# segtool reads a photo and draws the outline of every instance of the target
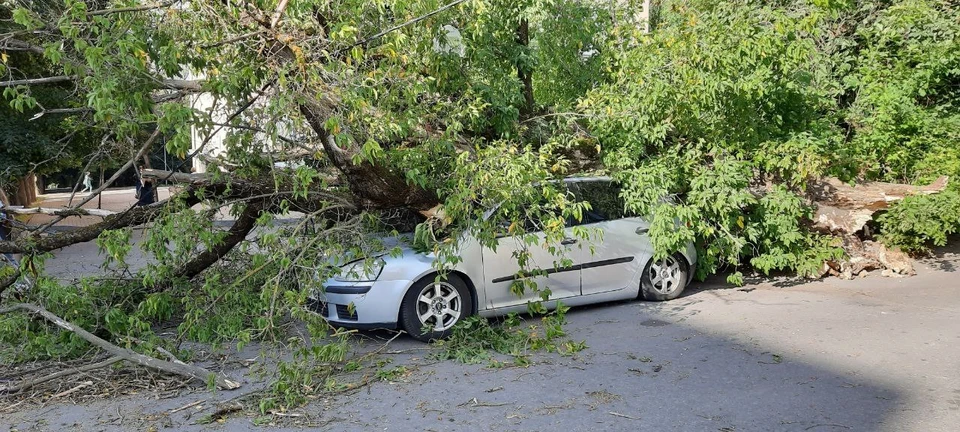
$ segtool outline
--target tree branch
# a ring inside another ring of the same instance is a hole
[[[264,206],[260,203],[249,203],[234,223],[229,230],[227,235],[221,242],[210,248],[202,252],[174,272],[175,277],[182,277],[190,279],[196,276],[215,263],[224,256],[238,244],[243,241],[250,232],[256,226],[256,222]]]
[[[214,43],[201,46],[202,49],[209,49],[214,48],[233,43],[255,36],[259,35],[265,32],[264,30],[257,30],[220,41]]]
[[[203,80],[194,80],[172,79],[163,79],[161,82],[162,88],[183,91],[198,92],[202,91]]]
[[[57,83],[75,81],[82,77],[75,75],[58,76],[18,80],[0,81],[0,88],[22,85],[33,85]],[[202,91],[203,80],[165,79],[158,79],[158,88],[165,89],[176,90],[184,92],[198,92]],[[5,48],[0,45],[0,49]]]
[[[211,125],[245,130],[267,134],[269,134],[267,131],[261,128],[243,124],[232,124],[212,122]],[[297,144],[297,142],[290,138],[279,134],[277,134],[277,138],[285,142],[292,144]]]
[[[138,225],[151,221],[159,215],[170,200],[166,200],[149,206],[134,207],[124,212],[108,216],[103,221],[87,226],[46,236],[33,235],[23,236],[15,240],[0,241],[0,253],[15,253],[48,252],[78,243],[86,242],[96,239],[102,232],[106,230]]]
[[[89,12],[85,15],[90,16],[103,16],[113,14],[146,11],[168,7],[178,2],[175,1],[169,1],[163,3],[152,5],[147,5],[132,7],[119,8],[98,10]]]
[[[25,303],[19,303],[0,309],[0,314],[8,313],[18,310],[22,310],[32,314],[39,315],[50,322],[63,329],[71,332],[88,342],[108,352],[112,355],[142,366],[162,371],[192,378],[205,383],[212,379],[219,388],[232,390],[240,387],[240,383],[220,376],[206,369],[197,366],[175,363],[150,357],[115,345],[67,321],[37,305]]]
[[[64,82],[74,81],[77,78],[73,76],[55,76],[51,77],[5,81],[0,81],[0,87],[10,87],[22,85],[27,85],[44,84]]]
[[[28,51],[43,55],[45,50],[42,47],[15,39],[9,38],[0,41],[0,49],[4,50],[15,51]]]
[[[270,29],[274,29],[278,23],[282,15],[288,4],[288,0],[280,0],[276,10],[273,15],[270,24]]]
[[[67,369],[46,375],[42,377],[27,381],[8,387],[0,387],[0,393],[15,393],[61,377],[85,372],[106,367],[124,360],[124,358],[119,356],[112,356],[103,361],[79,367]]]
[[[0,296],[4,292],[18,280],[22,274],[21,270],[18,267],[11,275],[4,279],[0,281]],[[0,300],[2,300],[2,297],[0,297]]]
[[[364,45],[370,42],[386,35],[390,33],[429,18],[466,1],[467,0],[456,0],[437,9],[407,21],[403,23],[389,28],[364,39],[338,51],[339,52],[343,52],[357,46]]]
[[[97,209],[73,208],[56,208],[34,207],[8,206],[3,209],[4,212],[23,215],[42,214],[67,217],[72,216],[91,216],[106,217],[117,213],[109,210]]]
[[[98,195],[111,185],[138,160],[144,155],[158,138],[161,130],[157,128],[133,158],[129,160],[120,168],[107,180],[77,205],[70,208],[74,209],[78,209]],[[36,234],[40,234],[48,229],[52,226],[62,221],[66,216],[61,215],[48,223],[42,226],[37,230]]]
[[[132,207],[122,212],[106,216],[102,221],[91,225],[43,236],[35,232],[13,240],[0,241],[0,253],[30,253],[51,251],[78,243],[94,240],[105,230],[141,225],[157,218],[174,202],[181,202],[188,207],[195,205],[207,198],[214,198],[222,202],[239,198],[246,200],[282,197],[290,199],[297,208],[308,209],[332,200],[349,207],[349,193],[333,191],[311,191],[306,198],[290,198],[294,193],[294,188],[282,184],[278,185],[273,177],[267,176],[255,179],[220,178],[215,179],[211,176],[155,170],[144,170],[145,176],[156,178],[167,178],[189,183],[189,187],[175,197],[146,206]]]

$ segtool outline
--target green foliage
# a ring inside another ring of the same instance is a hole
[[[455,360],[462,363],[473,364],[485,363],[492,367],[500,367],[509,365],[526,366],[530,361],[529,356],[537,351],[554,352],[564,355],[571,355],[586,348],[585,342],[570,341],[562,327],[566,323],[565,314],[569,308],[559,303],[557,309],[540,318],[540,325],[533,324],[525,325],[519,316],[515,314],[508,315],[501,323],[492,324],[485,318],[474,316],[461,321],[454,328],[450,337],[437,343],[439,350],[436,355],[441,360]],[[497,354],[512,357],[507,363]]]
[[[72,0],[0,11],[0,26],[35,45],[37,50],[1,55],[3,80],[77,74],[78,79],[49,87],[9,86],[0,109],[0,168],[6,178],[46,169],[35,164],[52,158],[49,169],[80,166],[101,142],[114,142],[95,161],[127,160],[148,132],[160,129],[167,151],[183,157],[197,138],[223,131],[222,161],[237,179],[264,179],[304,200],[315,193],[320,210],[349,207],[338,198],[357,184],[330,186],[324,180],[332,165],[318,140],[343,148],[358,172],[372,166],[436,194],[443,205],[435,219],[415,227],[416,246],[437,256],[438,271],[460,262],[456,243],[467,233],[489,248],[503,235],[558,251],[568,221],[591,209],[554,182],[561,177],[599,169],[620,181],[627,212],[647,216],[656,255],[663,257],[694,242],[699,252],[698,277],[729,268],[736,283],[747,264],[762,272],[787,271],[809,274],[843,253],[832,237],[813,234],[807,227],[813,211],[803,197],[810,179],[833,175],[847,181],[927,182],[941,175],[960,176],[960,9],[952,2],[928,0],[662,1],[653,32],[642,35],[631,2],[587,2],[567,0],[473,0],[373,39],[365,38],[441,7],[447,1],[290,2],[277,28],[263,33],[249,18],[253,3],[189,2],[158,10],[89,15],[87,2]],[[220,213],[240,214],[248,204],[219,200],[212,191],[200,191],[202,211],[176,202],[144,232],[140,247],[149,264],[139,270],[127,265],[132,231],[106,231],[98,241],[110,279],[86,279],[71,287],[43,277],[28,299],[119,344],[141,339],[138,349],[150,351],[156,324],[177,322],[177,338],[212,343],[284,340],[290,318],[307,323],[309,340],[289,341],[295,354],[281,364],[260,407],[262,413],[303,403],[311,395],[354,387],[334,374],[360,371],[370,359],[348,358],[346,337],[303,309],[306,297],[339,269],[331,260],[385,253],[385,245],[370,238],[393,232],[396,217],[376,212],[310,213],[292,224],[274,219],[293,211],[290,200],[277,199],[258,220],[256,233],[192,281],[179,276],[184,265],[227,238],[217,219]],[[440,346],[440,358],[502,366],[501,355],[522,366],[536,350],[574,353],[586,347],[566,338],[562,307],[530,326],[511,316],[498,326],[478,318],[465,319]],[[904,200],[878,219],[883,242],[913,251],[944,243],[959,228],[958,189]],[[0,317],[0,340],[16,360],[79,356],[90,347],[69,334],[18,313]],[[200,75],[211,107],[172,95],[163,80]],[[532,289],[546,299],[551,289],[520,282],[511,288],[519,295]],[[378,364],[375,379],[393,379],[405,371]],[[274,161],[275,154],[300,153],[317,150],[300,162]],[[515,257],[524,273],[539,273],[523,249]],[[299,108],[318,103],[325,118],[306,119]],[[52,108],[78,108],[70,116],[33,115]],[[73,133],[85,139],[64,148],[58,140]],[[527,104],[525,76],[532,76],[533,106]],[[530,303],[530,312],[544,312],[542,303]],[[529,42],[522,42],[523,22],[529,27]],[[573,235],[588,239],[592,234],[580,228]]]
[[[261,399],[259,408],[262,415],[276,408],[286,408],[299,406],[306,402],[307,396],[327,391],[339,391],[345,389],[337,385],[333,376],[337,369],[333,366],[342,364],[346,359],[348,348],[346,334],[342,334],[331,340],[316,340],[307,345],[294,346],[293,359],[289,361],[281,361],[277,367],[276,375],[265,397]],[[295,344],[301,344],[296,340],[290,340]]]
[[[48,310],[66,320],[106,339],[122,344],[131,339],[144,340],[152,338],[151,319],[165,314],[157,306],[149,310],[153,315],[138,312],[137,307],[149,295],[136,284],[106,279],[100,280],[89,278],[80,280],[77,284],[66,285],[50,278],[39,278],[34,288],[24,300],[41,304]],[[64,331],[46,322],[21,313],[0,315],[0,344],[8,347],[3,354],[12,357],[14,361],[25,361],[50,358],[67,359],[82,355],[92,348],[88,343],[70,332]]]
[[[856,130],[848,152],[868,176],[889,181],[927,181],[941,174],[956,174],[960,168],[957,143],[960,139],[960,42],[960,23],[956,19],[960,9],[955,3],[924,0],[898,2],[881,11],[858,28],[854,37],[858,39],[856,57],[848,53],[843,57],[850,72],[841,77],[849,92],[855,92],[855,98],[846,113],[846,122]]]
[[[545,1],[533,16],[536,65],[533,69],[533,81],[536,101],[557,111],[572,108],[578,99],[597,84],[604,76],[602,55],[599,50],[603,48],[605,33],[612,22],[609,10],[595,3],[569,0]]]
[[[392,368],[387,368],[381,369],[376,371],[375,375],[378,380],[383,381],[395,381],[404,376],[408,374],[409,370],[404,366],[400,365]]]
[[[664,256],[694,240],[701,253],[697,274],[702,277],[724,266],[738,267],[747,260],[759,271],[788,270],[814,275],[823,260],[842,255],[835,241],[809,232],[803,224],[812,214],[800,198],[809,179],[831,174],[845,179],[927,182],[942,174],[957,176],[958,64],[956,7],[943,2],[915,0],[889,5],[882,2],[782,2],[774,4],[750,1],[712,2],[662,2],[659,27],[651,34],[639,37],[635,46],[613,51],[611,81],[588,93],[580,102],[603,145],[607,167],[624,183],[624,198],[632,209],[652,217],[651,235],[658,255]],[[923,200],[953,203],[952,194],[910,200],[886,216],[884,240],[912,248],[910,242],[928,243],[933,230],[955,231],[955,219],[937,214]],[[900,223],[908,208],[919,226]],[[674,194],[678,205],[663,205],[662,197]]]
[[[778,186],[760,199],[750,217],[750,221],[745,223],[750,227],[746,230],[747,237],[754,246],[754,252],[750,262],[753,267],[767,274],[773,270],[793,270],[802,276],[819,277],[824,261],[835,261],[842,258],[843,253],[839,246],[839,241],[832,237],[807,233],[801,222],[811,219],[812,211],[802,199],[781,186]]]
[[[960,231],[960,188],[955,187],[940,194],[908,197],[892,206],[889,211],[878,217],[881,232],[880,240],[888,246],[896,246],[910,252],[928,252],[930,246],[944,246],[951,235]]]

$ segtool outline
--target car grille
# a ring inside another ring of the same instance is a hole
[[[317,313],[325,318],[328,317],[328,307],[327,303],[313,298],[308,298],[307,300],[306,307],[310,310]]]
[[[357,321],[358,318],[355,309],[351,315],[348,305],[336,305],[336,309],[338,317],[342,320]]]

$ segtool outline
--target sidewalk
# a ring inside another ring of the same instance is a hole
[[[134,187],[109,189],[103,192],[100,197],[95,197],[82,208],[93,209],[100,208],[117,212],[126,210],[136,203]],[[86,198],[87,194],[74,193],[72,205],[70,199],[71,193],[42,194],[38,196],[39,206],[47,208],[65,208],[77,204]],[[96,216],[71,216],[64,219],[58,226],[80,227],[95,224],[103,219]],[[33,225],[40,225],[54,220],[56,216],[41,214],[31,215],[28,224]],[[158,189],[158,199],[163,200],[170,196],[170,187],[161,185]]]

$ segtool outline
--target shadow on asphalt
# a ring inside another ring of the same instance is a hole
[[[946,247],[938,248],[934,250],[931,256],[921,260],[932,267],[945,272],[956,272],[958,264],[960,264],[960,237],[954,236]]]

